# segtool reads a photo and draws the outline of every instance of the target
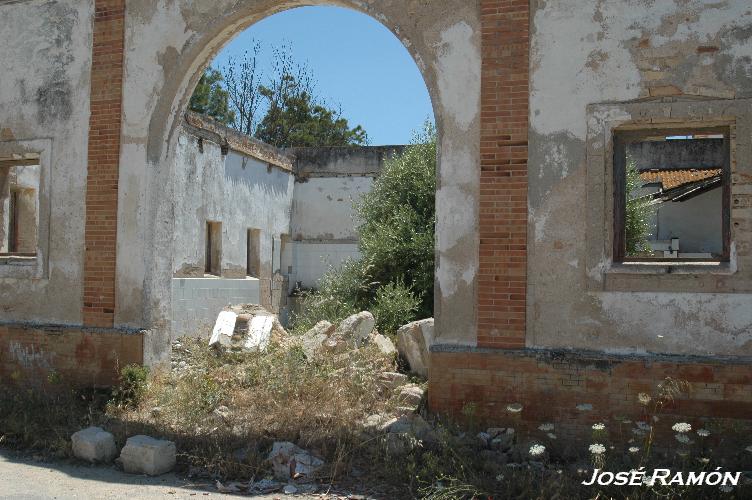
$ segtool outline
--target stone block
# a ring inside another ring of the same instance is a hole
[[[113,435],[99,427],[90,427],[74,433],[71,437],[73,454],[80,459],[98,463],[104,463],[112,461],[117,455],[117,449]]]
[[[176,463],[176,447],[174,443],[170,441],[157,439],[143,435],[129,437],[124,448],[122,449],[120,457],[125,472],[137,474],[145,474],[153,476],[164,474],[172,470]]]

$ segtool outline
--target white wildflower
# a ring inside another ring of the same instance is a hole
[[[503,474],[499,474],[496,476],[496,480],[498,481],[502,481],[504,478]]]
[[[683,444],[688,444],[690,441],[689,437],[684,434],[676,434],[675,437],[675,439],[679,442]]]
[[[529,452],[529,454],[534,457],[536,457],[542,455],[545,451],[545,446],[540,444],[534,444],[530,447]]]
[[[710,431],[709,431],[705,429],[699,429],[698,431],[697,429],[697,434],[701,437],[706,437],[710,435]]]
[[[640,451],[640,448],[635,446],[633,446],[628,449],[629,453],[635,454],[636,453]]]
[[[605,424],[603,423],[597,423],[592,425],[592,429],[596,431],[600,431],[605,429]]]
[[[511,413],[518,413],[522,411],[523,407],[520,403],[514,403],[512,404],[507,405],[506,410],[510,412]]]
[[[678,422],[680,423],[676,423],[672,426],[672,430],[673,430],[680,433],[685,433],[691,431],[692,427],[689,423],[682,422]]]
[[[543,423],[537,428],[540,430],[544,432],[549,432],[554,430],[554,424],[550,423]]]
[[[651,396],[646,393],[642,392],[638,394],[638,400],[640,404],[645,405],[649,404],[651,400]]]
[[[557,439],[557,436],[554,434],[549,432],[548,434],[547,432],[547,435],[550,439],[555,440]]]
[[[710,462],[710,459],[705,457],[702,457],[697,460],[700,462],[706,464]]]
[[[589,450],[592,454],[599,455],[605,453],[606,449],[604,445],[598,443],[594,443],[589,446]]]
[[[722,484],[724,485],[719,486],[719,488],[722,492],[727,493],[729,493],[733,491],[733,486]]]

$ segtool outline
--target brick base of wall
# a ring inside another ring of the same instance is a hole
[[[0,385],[46,386],[52,374],[66,387],[104,387],[116,384],[120,368],[131,363],[143,364],[143,334],[113,330],[59,327],[41,327],[22,325],[0,325]]]
[[[594,353],[559,352],[539,350],[500,350],[482,349],[460,350],[435,346],[431,356],[429,386],[429,406],[434,411],[460,419],[470,410],[481,422],[500,426],[511,425],[533,432],[543,422],[555,423],[559,439],[578,438],[590,435],[593,422],[614,422],[614,417],[624,417],[636,421],[646,418],[645,407],[638,402],[638,393],[655,394],[657,386],[668,377],[688,382],[689,391],[676,397],[661,413],[672,416],[659,421],[670,431],[670,426],[680,418],[693,424],[694,428],[704,427],[710,420],[723,424],[741,424],[748,428],[752,422],[752,360],[695,358],[667,356],[610,356]],[[507,406],[514,403],[522,404],[522,411],[517,415],[506,410]]]

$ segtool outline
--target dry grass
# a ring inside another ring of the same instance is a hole
[[[696,436],[688,458],[676,457],[677,444],[671,432],[667,438],[649,433],[639,437],[632,432],[635,423],[604,419],[604,429],[594,429],[592,439],[581,442],[582,454],[566,459],[555,451],[555,441],[547,442],[546,431],[518,436],[508,459],[517,465],[510,467],[494,460],[495,452],[480,445],[473,422],[470,404],[465,415],[472,425],[462,427],[422,414],[433,423],[437,438],[435,442],[410,441],[405,454],[389,456],[386,436],[364,433],[362,423],[366,416],[379,413],[396,415],[400,403],[392,390],[385,387],[378,375],[395,369],[394,361],[381,355],[374,347],[307,360],[294,339],[272,345],[265,353],[216,353],[202,340],[185,340],[173,352],[173,368],[153,371],[142,390],[122,386],[106,405],[109,394],[90,392],[0,391],[0,445],[61,457],[70,455],[69,435],[87,425],[100,425],[114,433],[121,446],[128,436],[143,433],[176,441],[182,471],[210,477],[246,481],[269,476],[270,470],[264,459],[274,441],[289,440],[323,457],[328,464],[318,482],[352,484],[378,498],[468,499],[473,498],[610,498],[636,500],[660,498],[749,498],[750,486],[741,486],[726,494],[715,487],[586,487],[579,484],[590,477],[594,459],[587,451],[590,443],[603,443],[607,451],[598,464],[613,472],[643,465],[650,469],[660,466],[681,470],[710,470],[721,464],[725,470],[745,470],[750,463],[747,455],[740,456],[741,462],[723,462]],[[661,414],[665,405],[685,390],[681,382],[668,380],[654,394],[644,398],[645,421],[670,429],[670,418]],[[734,442],[738,448],[748,434],[713,426],[711,437],[732,436],[723,445]],[[544,443],[548,449],[544,458],[534,459],[527,453],[531,442]],[[626,446],[640,446],[640,454],[628,454]],[[703,456],[713,459],[700,465],[695,458]]]
[[[338,355],[324,355],[308,361],[301,348],[291,341],[287,345],[273,344],[263,353],[216,353],[202,340],[185,340],[174,352],[174,370],[157,370],[151,378],[141,401],[135,408],[110,406],[108,412],[118,424],[115,428],[124,434],[140,427],[174,439],[188,461],[225,476],[248,476],[248,472],[263,474],[263,457],[272,441],[288,440],[321,454],[331,466],[327,472],[328,477],[336,477],[347,472],[353,450],[361,445],[361,423],[367,415],[392,412],[399,404],[394,394],[379,381],[379,373],[395,369],[394,361],[384,356],[373,346]]]

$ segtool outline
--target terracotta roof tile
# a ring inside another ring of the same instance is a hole
[[[660,170],[647,170],[639,172],[641,179],[646,183],[660,183],[663,190],[668,190],[688,184],[703,180],[709,179],[721,175],[723,169],[717,168],[715,169],[682,169]]]

